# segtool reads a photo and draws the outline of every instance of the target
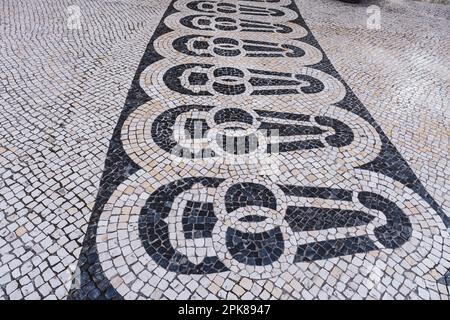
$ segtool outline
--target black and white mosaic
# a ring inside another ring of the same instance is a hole
[[[257,1],[241,0],[178,0],[171,3],[150,41],[140,64],[112,138],[99,192],[80,256],[81,286],[71,291],[71,299],[169,299],[306,298],[314,287],[315,296],[339,296],[350,287],[353,291],[347,298],[382,297],[384,292],[394,290],[404,297],[442,281],[450,265],[444,253],[449,251],[448,217],[428,193],[379,126],[333,67],[302,18],[296,5],[289,0]],[[317,274],[323,279],[334,278],[334,286],[316,286]]]

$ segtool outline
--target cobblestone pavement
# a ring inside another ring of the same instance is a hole
[[[170,2],[145,0],[101,1],[29,1],[3,0],[0,4],[0,80],[0,299],[331,299],[449,299],[450,261],[449,178],[450,12],[449,5],[407,1],[364,1],[358,5],[329,0],[177,0]]]

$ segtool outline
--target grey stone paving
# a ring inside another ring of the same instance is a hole
[[[371,175],[366,187],[358,173],[345,176],[355,185],[414,203],[410,209],[413,228],[411,239],[396,249],[319,260],[313,263],[293,264],[289,254],[279,267],[247,268],[252,263],[245,257],[229,258],[226,246],[211,245],[226,261],[227,270],[189,275],[155,266],[150,254],[132,242],[140,239],[130,231],[120,234],[121,226],[107,229],[108,217],[101,215],[98,231],[85,238],[88,226],[97,227],[95,212],[102,213],[95,205],[99,188],[115,193],[102,204],[118,216],[113,222],[124,222],[119,214],[133,215],[146,199],[132,195],[148,192],[173,181],[150,172],[137,173],[136,179],[116,189],[99,180],[112,164],[107,162],[108,148],[141,57],[170,3],[159,1],[5,1],[0,2],[0,58],[0,295],[1,299],[65,299],[71,290],[71,298],[109,298],[276,299],[381,298],[448,299],[449,235],[443,220],[450,210],[449,183],[449,127],[450,65],[449,6],[410,1],[373,1],[352,5],[330,0],[296,1],[300,14],[332,64],[408,164],[422,188],[419,195],[394,183],[391,179]],[[166,110],[187,99],[153,90],[152,70],[147,82],[149,93],[162,103],[130,118],[126,126],[139,129],[141,124]],[[303,173],[276,182],[308,181],[344,187],[345,183],[325,172],[342,172],[325,158],[313,176]],[[179,204],[184,211],[188,200],[216,203],[220,193],[211,179],[210,186],[198,184],[186,191]],[[352,119],[360,144],[372,131],[359,118],[340,111],[326,113],[340,119]],[[285,197],[272,180],[268,182],[257,177],[238,179],[231,175],[233,183],[254,183],[274,192],[280,200]],[[267,99],[266,111],[299,111],[289,106],[291,99]],[[381,143],[375,137],[373,149],[344,156],[359,165],[376,153]],[[368,29],[368,10],[371,5],[380,6],[381,29]],[[204,244],[197,241],[183,253],[195,262],[201,262]],[[288,172],[312,162],[303,155],[295,155],[287,165]],[[285,248],[297,248],[298,242],[321,239],[329,235],[314,231],[305,238],[299,237]],[[145,168],[166,157],[155,148],[152,156],[137,165]],[[130,138],[127,151],[131,154],[143,146]],[[78,7],[81,14],[80,29],[72,29]],[[90,250],[98,251],[100,264],[90,262]],[[322,99],[339,99],[341,89],[336,89]],[[121,245],[114,249],[109,242],[114,237],[108,233],[115,233]],[[183,62],[182,58],[167,59],[167,67]],[[228,182],[219,188],[225,195],[234,185]],[[206,176],[203,165],[191,169]],[[249,101],[247,106],[262,106],[262,101]],[[126,196],[129,201],[125,210],[119,202]],[[286,203],[295,202],[296,195],[287,195]],[[174,229],[179,236],[184,230],[182,226]],[[304,112],[323,116],[305,107]],[[424,257],[424,263],[417,267],[417,261]],[[132,243],[128,246],[121,241],[125,238]],[[268,3],[268,9],[281,7]],[[213,103],[225,104],[227,98]],[[272,61],[273,68],[283,67]],[[215,223],[227,224],[227,219]],[[269,103],[277,103],[277,110]]]

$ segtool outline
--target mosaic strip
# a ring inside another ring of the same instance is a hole
[[[342,268],[338,286],[317,289],[336,296],[344,287],[364,285],[373,296],[392,286],[405,295],[436,281],[445,273],[449,263],[441,257],[449,244],[446,216],[426,191],[364,107],[332,66],[301,17],[296,6],[288,1],[198,1],[182,0],[171,4],[151,40],[142,60],[111,142],[104,174],[80,259],[82,286],[71,291],[73,299],[96,298],[193,298],[242,298],[250,291],[254,298],[300,298],[318,273],[327,279],[335,268]],[[245,141],[243,150],[224,148],[223,140]],[[379,276],[377,284],[366,283],[371,271]],[[267,134],[272,128],[278,135]]]

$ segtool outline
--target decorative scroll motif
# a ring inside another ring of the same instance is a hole
[[[119,164],[110,164],[109,175],[123,175],[111,183],[117,187],[105,189],[99,200],[94,239],[100,264],[113,289],[122,297],[132,293],[148,299],[152,294],[135,287],[138,282],[153,284],[153,290],[170,290],[170,279],[176,278],[211,283],[211,275],[220,274],[231,279],[246,277],[254,281],[276,281],[281,288],[288,288],[290,277],[306,280],[309,270],[351,261],[363,261],[373,256],[382,258],[384,265],[397,265],[395,272],[413,271],[419,274],[429,274],[434,266],[429,258],[430,252],[448,245],[438,207],[427,196],[408,166],[396,176],[379,164],[386,156],[401,158],[377,125],[330,64],[300,17],[296,6],[288,0],[223,1],[219,0],[181,0],[173,2],[159,26],[143,61],[110,151]],[[391,285],[392,279],[386,277],[385,286]],[[159,286],[165,278],[169,284]],[[341,281],[351,281],[349,275]]]

